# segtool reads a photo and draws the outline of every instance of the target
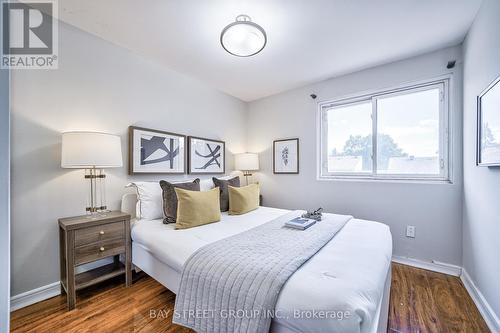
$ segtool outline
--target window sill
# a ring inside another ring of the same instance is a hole
[[[420,184],[445,185],[454,185],[453,181],[449,179],[437,178],[409,178],[387,177],[373,177],[351,176],[318,176],[316,181],[328,181],[351,182],[361,182],[384,183],[397,183]]]

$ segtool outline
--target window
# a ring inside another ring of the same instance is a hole
[[[319,172],[320,178],[348,178],[422,180],[449,180],[448,133],[448,79],[349,99],[320,104],[319,114],[320,132],[320,155]]]

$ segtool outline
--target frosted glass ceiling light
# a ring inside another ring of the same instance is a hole
[[[228,25],[222,30],[220,40],[223,48],[230,54],[241,57],[247,57],[252,56],[260,52],[265,47],[267,40],[266,34],[263,28],[257,24],[251,21],[250,17],[246,15],[240,15],[236,17],[236,21]]]

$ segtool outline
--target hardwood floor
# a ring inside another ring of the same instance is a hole
[[[392,277],[388,331],[391,332],[490,332],[486,324],[459,278],[442,274],[393,263],[392,268]]]
[[[175,299],[175,295],[151,278],[144,274],[134,276],[133,286],[125,289],[122,276],[78,292],[76,310],[66,312],[66,296],[58,296],[16,311],[11,314],[11,332],[168,332],[193,332],[171,322]],[[388,332],[489,332],[487,326],[458,278],[393,263],[393,269]]]
[[[172,324],[172,312],[175,301],[175,295],[153,279],[143,273],[134,276],[132,286],[126,289],[124,285],[124,277],[119,277],[85,289],[77,293],[76,309],[67,312],[66,296],[58,296],[15,311],[11,315],[11,332],[111,332],[192,332],[191,330]]]

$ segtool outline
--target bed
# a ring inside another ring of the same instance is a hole
[[[390,264],[392,253],[392,238],[388,227],[381,223],[353,218],[317,253],[296,271],[286,283],[280,292],[276,306],[276,313],[300,313],[300,318],[274,318],[271,325],[271,332],[283,333],[288,332],[386,332],[387,325],[391,276]],[[132,223],[132,259],[134,266],[144,271],[174,293],[178,292],[183,265],[194,252],[205,245],[245,231],[290,212],[286,210],[261,206],[257,210],[238,216],[231,216],[224,212],[220,222],[184,230],[174,230],[174,224],[163,224],[161,220],[140,220]],[[337,318],[319,319],[315,316],[314,309],[332,310],[337,313],[349,313],[341,320]],[[136,199],[134,194],[126,194],[122,201],[122,210],[134,214]]]

